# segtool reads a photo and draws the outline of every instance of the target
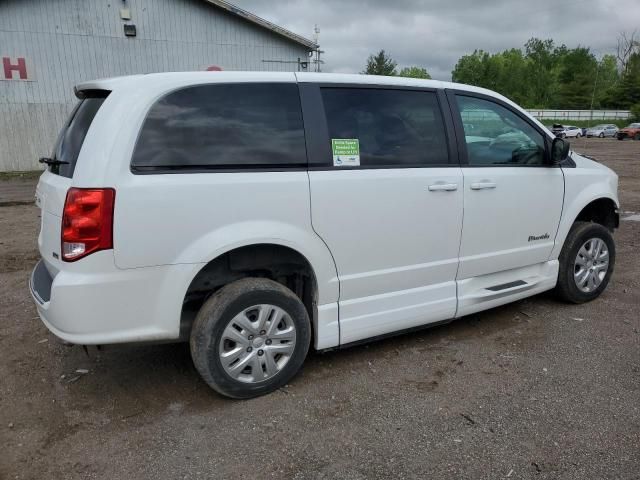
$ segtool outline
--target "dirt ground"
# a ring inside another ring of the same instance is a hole
[[[39,212],[31,205],[8,205],[0,208],[0,479],[108,479],[275,478],[316,479],[421,478],[495,478],[640,479],[640,221],[623,221],[616,237],[618,252],[616,270],[608,289],[596,302],[578,306],[559,303],[546,294],[464,318],[447,325],[351,349],[310,355],[303,371],[287,388],[251,401],[229,401],[212,392],[196,374],[186,345],[90,347],[88,356],[81,347],[61,345],[39,321],[27,288],[28,275],[38,256],[35,245]],[[575,149],[598,158],[619,173],[624,216],[640,212],[640,142],[593,139],[573,141]]]

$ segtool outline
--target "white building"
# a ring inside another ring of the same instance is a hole
[[[73,92],[73,85],[84,80],[130,74],[167,71],[204,70],[213,66],[226,70],[259,70],[290,71],[310,69],[310,55],[318,46],[313,42],[221,0],[1,0],[0,9],[0,172],[39,169],[38,158],[50,154],[59,131],[76,101]]]

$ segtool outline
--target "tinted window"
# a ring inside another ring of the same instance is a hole
[[[456,96],[458,105],[462,118],[469,163],[471,165],[539,165],[544,164],[545,154],[545,141],[543,135],[511,110],[491,101],[465,96]]]
[[[49,168],[51,172],[70,178],[73,176],[79,153],[90,126],[97,112],[106,98],[106,93],[96,98],[88,98],[81,100],[72,113],[69,121],[60,134],[54,148],[53,159],[68,163],[66,164],[54,165]]]
[[[133,167],[146,167],[205,168],[285,166],[306,166],[306,153],[298,89],[296,84],[226,84],[189,87],[166,95],[151,108],[141,132],[132,161]]]
[[[432,92],[397,90],[345,88],[322,88],[322,95],[334,157],[334,165],[340,165],[336,155],[335,140],[356,140],[359,151],[359,164],[363,166],[396,166],[413,167],[429,165],[446,164],[448,160],[447,144],[443,121],[436,94]]]

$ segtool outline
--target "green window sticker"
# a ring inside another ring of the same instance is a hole
[[[332,144],[333,162],[333,166],[360,166],[359,139],[331,139]]]

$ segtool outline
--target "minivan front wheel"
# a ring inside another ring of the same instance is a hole
[[[245,278],[232,283],[220,289],[205,302],[198,314],[192,328],[190,340],[191,353],[196,368],[208,385],[221,394],[233,398],[251,398],[271,392],[285,385],[300,370],[309,349],[311,330],[308,313],[300,300],[291,290],[272,280],[261,278]]]
[[[607,286],[615,265],[615,244],[610,231],[602,225],[590,222],[575,222],[568,235],[559,258],[559,272],[556,293],[563,300],[574,303],[583,303],[597,298]]]

